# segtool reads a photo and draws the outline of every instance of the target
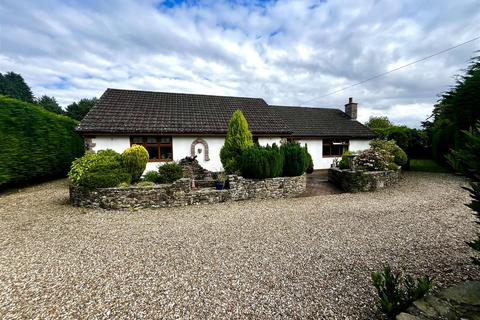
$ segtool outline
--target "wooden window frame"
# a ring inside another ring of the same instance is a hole
[[[148,135],[147,135],[143,136],[131,136],[130,139],[130,146],[134,145],[135,144],[144,146],[145,148],[150,147],[156,147],[158,151],[158,159],[149,159],[149,162],[169,162],[173,161],[173,137],[171,136]],[[161,156],[161,150],[162,146],[164,148],[171,148],[172,152],[172,157],[168,159],[162,159]],[[170,138],[170,143],[161,143],[161,138]],[[148,138],[152,138],[152,137],[156,138],[157,143],[148,143]],[[132,140],[139,137],[143,138],[142,139],[142,143],[136,143]]]
[[[341,157],[343,153],[344,152],[349,150],[349,146],[350,142],[349,139],[332,138],[328,138],[326,139],[322,139],[322,157],[325,158],[334,158]],[[337,145],[341,145],[345,147],[346,145],[346,149],[340,154],[336,155],[332,154],[332,148],[331,148],[335,143],[336,141]],[[328,146],[330,150],[330,154],[325,154],[324,150],[326,146]],[[337,143],[339,142],[345,142],[341,144],[339,144]]]

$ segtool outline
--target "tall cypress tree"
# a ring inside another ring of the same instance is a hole
[[[254,146],[251,131],[250,133],[248,123],[241,110],[236,110],[229,121],[227,133],[224,146],[221,149],[220,155],[221,161],[225,171],[228,173],[233,173],[239,171],[240,167],[239,166],[240,157],[245,150]]]
[[[25,102],[34,103],[34,98],[32,92],[30,88],[26,83],[21,75],[13,72],[8,72],[0,77],[0,94],[8,96],[12,98],[20,100]]]

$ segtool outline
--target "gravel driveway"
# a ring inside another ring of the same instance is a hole
[[[67,204],[66,181],[55,181],[0,196],[0,319],[25,318],[276,318],[369,319],[380,317],[374,306],[374,291],[369,282],[370,273],[386,262],[404,267],[415,274],[428,273],[434,276],[437,285],[444,286],[468,279],[480,279],[480,271],[469,263],[470,252],[464,241],[473,238],[475,232],[474,217],[463,204],[469,200],[468,194],[459,187],[465,182],[460,178],[445,174],[407,173],[397,187],[374,193],[340,194],[272,201],[250,201],[169,209],[120,212],[73,208]]]

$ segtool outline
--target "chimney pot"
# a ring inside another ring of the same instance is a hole
[[[357,118],[357,114],[358,104],[353,102],[353,98],[351,97],[350,97],[348,102],[345,106],[345,112],[352,120],[356,120]]]

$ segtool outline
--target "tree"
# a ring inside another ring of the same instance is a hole
[[[438,102],[434,107],[432,114],[433,122],[425,121],[423,126],[427,129],[432,140],[432,149],[434,157],[438,160],[444,161],[445,155],[449,153],[451,149],[458,150],[464,147],[466,137],[461,131],[474,127],[476,123],[480,118],[480,55],[472,58],[463,76],[458,76],[455,86],[443,94]]]
[[[76,102],[73,103],[67,106],[66,111],[66,115],[70,117],[79,121],[81,121],[94,105],[97,103],[98,99],[94,97],[95,98],[89,98],[91,99],[85,98],[81,99],[78,103]]]
[[[254,146],[252,135],[249,129],[248,123],[243,114],[240,110],[236,110],[229,121],[227,133],[224,146],[221,149],[220,155],[221,161],[225,171],[228,173],[233,173],[239,171],[239,161],[241,156],[244,151]]]
[[[66,113],[64,111],[57,102],[55,98],[44,95],[37,101],[37,104],[41,106],[48,111],[58,114],[62,114]]]
[[[460,161],[461,165],[460,168],[462,168],[465,174],[471,178],[470,187],[465,189],[469,191],[472,199],[471,203],[467,204],[473,211],[477,219],[477,224],[480,224],[480,121],[476,124],[476,129],[471,129],[463,132],[465,135],[465,147],[457,151],[452,151],[453,156]],[[480,233],[477,233],[477,239],[467,243],[470,247],[479,252],[480,252]],[[473,257],[472,259],[475,264],[480,266],[480,259]]]
[[[33,103],[34,99],[32,92],[29,86],[25,82],[21,75],[13,72],[9,72],[3,75],[0,72],[0,94],[8,96],[12,98],[26,102]]]
[[[367,122],[364,125],[371,129],[384,129],[393,126],[393,125],[388,118],[389,117],[384,116],[380,116],[376,117],[375,116],[371,116]]]

